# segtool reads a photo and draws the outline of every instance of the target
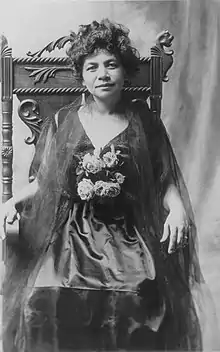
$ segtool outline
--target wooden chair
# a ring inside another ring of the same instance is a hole
[[[2,125],[2,180],[3,184],[2,191],[2,201],[4,202],[12,197],[13,167],[13,151],[12,138],[13,120],[15,112],[13,114],[13,96],[16,95],[20,102],[18,109],[18,114],[21,119],[30,129],[31,135],[24,140],[27,145],[36,144],[40,131],[43,120],[52,115],[60,108],[69,103],[84,92],[86,89],[79,85],[73,78],[70,65],[67,57],[63,57],[43,56],[47,52],[51,53],[55,49],[62,49],[70,41],[70,37],[67,36],[50,43],[42,49],[34,53],[28,52],[26,57],[17,58],[12,56],[12,50],[9,46],[6,38],[2,36],[1,59],[1,79]],[[166,49],[172,45],[173,37],[168,31],[163,31],[157,36],[155,44],[151,49],[150,57],[144,57],[140,59],[140,73],[123,89],[128,92],[134,92],[135,97],[149,98],[150,102],[150,109],[159,117],[161,112],[162,84],[168,80],[167,73],[173,63],[173,50]],[[16,232],[13,226],[11,232]],[[6,231],[11,231],[9,226]]]

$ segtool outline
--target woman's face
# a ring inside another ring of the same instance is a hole
[[[121,64],[114,54],[112,54],[107,51],[102,50],[94,54],[87,57],[84,62],[82,74],[83,82],[82,82],[93,96],[102,100],[114,97],[119,96],[121,91],[124,84],[124,70]]]

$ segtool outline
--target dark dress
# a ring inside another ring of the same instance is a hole
[[[129,113],[129,125],[125,130],[111,140],[101,151],[100,157],[114,150],[120,161],[117,170],[125,177],[119,195],[112,197],[94,197],[89,200],[81,199],[77,191],[78,176],[77,172],[80,162],[87,153],[93,155],[94,147],[85,132],[76,111],[67,107],[61,114],[65,117],[64,128],[68,120],[74,120],[74,129],[77,141],[69,153],[71,157],[66,173],[66,179],[64,197],[68,206],[62,214],[62,219],[53,231],[44,253],[38,263],[38,269],[28,282],[29,289],[20,316],[20,328],[17,332],[18,350],[28,352],[58,351],[141,350],[192,349],[201,348],[199,327],[188,284],[189,276],[189,269],[184,261],[184,252],[179,251],[171,266],[159,243],[165,214],[160,205],[166,185],[170,181],[171,169],[167,165],[171,162],[157,157],[150,145],[156,145],[159,135],[148,138],[147,134],[150,124],[143,126],[139,113]],[[61,148],[63,155],[67,155],[67,151]],[[87,177],[93,177],[92,173],[87,173]],[[181,272],[180,261],[184,267]],[[58,123],[63,127],[58,118]]]

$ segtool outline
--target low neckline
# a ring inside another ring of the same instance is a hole
[[[128,122],[127,126],[120,132],[118,133],[106,143],[102,146],[98,148],[102,150],[102,151],[108,147],[118,138],[126,132],[127,132],[129,128],[131,123],[131,119],[129,119]],[[94,149],[97,149],[97,147],[96,147],[87,133],[79,116],[79,111],[77,111],[77,117],[80,124],[86,137]]]

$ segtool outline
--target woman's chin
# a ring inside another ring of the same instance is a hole
[[[120,95],[121,92],[115,91],[114,92],[109,90],[103,90],[95,94],[92,95],[98,99],[102,100],[115,99],[113,98],[117,99]]]

